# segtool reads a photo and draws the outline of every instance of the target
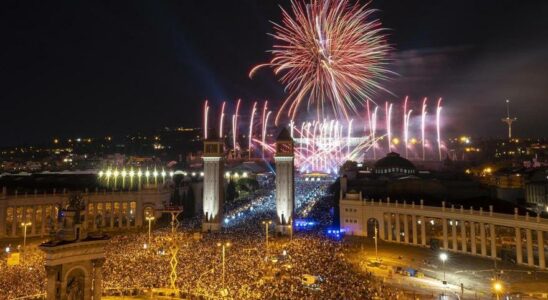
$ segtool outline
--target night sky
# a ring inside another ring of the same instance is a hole
[[[289,1],[252,0],[104,1],[10,1],[0,3],[0,31],[2,42],[0,49],[0,146],[48,142],[54,137],[98,136],[151,130],[174,125],[200,126],[200,107],[205,97],[214,103],[242,98],[245,103],[266,98],[275,103],[284,97],[283,88],[269,71],[263,71],[251,81],[247,76],[251,66],[269,60],[267,51],[272,45],[270,20],[280,21],[279,5],[289,8]],[[376,15],[390,31],[389,42],[395,46],[392,69],[401,75],[385,85],[398,96],[379,94],[377,99],[398,102],[407,94],[417,103],[423,97],[444,97],[447,134],[467,133],[476,136],[503,136],[506,130],[500,120],[505,114],[504,99],[513,100],[513,112],[519,118],[514,130],[518,136],[547,136],[548,96],[548,1],[485,0],[467,1],[420,0],[415,1],[375,0],[370,6],[380,10]]]

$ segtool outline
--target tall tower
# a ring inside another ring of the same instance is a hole
[[[86,205],[79,195],[72,195],[65,208],[61,210],[62,219],[62,227],[56,234],[55,238],[40,245],[40,249],[46,253],[45,267],[47,275],[47,300],[61,300],[80,299],[85,300],[100,299],[102,294],[102,267],[105,260],[104,248],[108,241],[109,237],[101,233],[88,235],[82,222]]]
[[[503,118],[500,120],[508,125],[508,138],[511,139],[512,137],[512,123],[518,120],[517,119],[516,117],[510,117],[510,110],[509,106],[510,104],[510,100],[507,99],[506,102],[507,114],[506,118]]]
[[[289,234],[292,226],[294,209],[294,152],[293,141],[287,129],[283,128],[278,137],[276,143],[275,163],[276,167],[276,210],[277,214],[276,227],[276,232],[283,234]]]
[[[219,231],[221,228],[221,223],[223,216],[223,203],[224,195],[223,172],[223,142],[214,134],[212,134],[210,139],[204,141],[203,161],[204,165],[203,192],[203,210],[204,216],[202,226],[202,231]]]

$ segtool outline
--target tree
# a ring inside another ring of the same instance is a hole
[[[238,180],[238,188],[240,191],[253,192],[260,188],[258,187],[260,186],[257,180],[250,178],[242,178]]]
[[[231,202],[238,197],[238,193],[236,189],[236,185],[233,180],[230,180],[227,186],[226,196],[226,200],[227,202]]]

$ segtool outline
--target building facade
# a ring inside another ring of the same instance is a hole
[[[542,168],[533,173],[530,177],[525,184],[525,199],[526,203],[533,207],[536,211],[548,211],[548,169]]]
[[[516,210],[514,215],[494,213],[491,206],[488,211],[479,210],[450,207],[446,207],[443,201],[441,207],[426,206],[422,204],[392,202],[389,198],[384,200],[377,200],[365,199],[361,193],[354,193],[341,190],[340,209],[340,229],[351,235],[374,237],[376,231],[379,238],[384,241],[425,247],[438,248],[450,251],[498,259],[506,258],[516,263],[546,269],[545,252],[545,237],[548,230],[548,220],[537,217],[518,215]]]
[[[97,190],[93,192],[82,192],[82,196],[86,206],[83,225],[90,230],[102,229],[106,231],[142,227],[146,215],[157,215],[156,211],[163,208],[165,203],[169,203],[171,192],[166,189],[144,189],[139,191],[107,192],[101,192]],[[58,230],[59,211],[71,194],[65,191],[59,193],[53,189],[50,193],[17,195],[8,195],[5,188],[0,196],[0,238],[14,238],[23,237],[24,229],[20,224],[24,222],[32,223],[26,229],[27,237],[43,237]]]

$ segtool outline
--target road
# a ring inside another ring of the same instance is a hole
[[[408,289],[426,292],[430,294],[440,294],[445,290],[449,291],[453,295],[453,299],[474,299],[492,299],[493,292],[492,288],[494,276],[498,276],[502,282],[506,292],[528,292],[537,294],[544,293],[548,294],[548,272],[520,266],[505,262],[498,261],[496,272],[494,260],[466,255],[447,252],[448,258],[444,266],[439,258],[440,251],[435,251],[430,249],[380,241],[377,254],[387,268],[382,269],[368,266],[368,261],[375,261],[376,257],[373,239],[353,237],[347,237],[345,241],[348,246],[348,258],[356,264],[360,265],[363,269],[385,278],[390,285],[398,285]],[[395,274],[389,277],[388,270],[393,267],[414,268],[425,274],[423,279]],[[445,266],[446,280],[448,284],[445,288],[442,283]],[[462,298],[461,283],[463,287],[464,298]]]

